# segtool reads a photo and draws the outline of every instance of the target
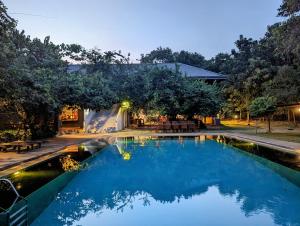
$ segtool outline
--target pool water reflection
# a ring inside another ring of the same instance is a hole
[[[120,141],[115,145],[106,148],[91,162],[90,166],[81,171],[60,193],[45,211],[34,221],[33,225],[130,225],[150,225],[148,226],[171,225],[239,226],[300,225],[300,188],[275,172],[270,168],[255,159],[248,154],[244,154],[228,146],[209,140],[181,139],[177,140],[165,139],[166,140]],[[287,170],[283,166],[281,170]]]

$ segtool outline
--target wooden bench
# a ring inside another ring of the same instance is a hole
[[[14,142],[13,142],[1,144],[1,146],[4,146],[6,151],[10,149],[11,150],[17,151],[18,153],[22,151],[23,150],[29,151],[33,149],[34,145],[35,144],[29,144],[25,142],[21,141],[16,141]]]
[[[33,145],[33,149],[35,144],[37,147],[37,148],[41,148],[42,147],[42,143],[44,143],[44,141],[26,141],[27,144],[29,144]]]

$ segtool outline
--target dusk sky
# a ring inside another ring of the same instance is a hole
[[[76,43],[88,48],[96,47],[103,50],[120,50],[124,53],[130,52],[134,61],[142,53],[146,53],[160,46],[171,48],[175,51],[186,50],[200,53],[209,58],[220,52],[229,52],[234,46],[234,41],[238,39],[240,34],[257,39],[263,36],[266,31],[267,26],[279,21],[277,10],[281,4],[281,0],[86,0],[82,1],[70,0],[53,0],[49,1],[33,0],[4,0],[10,14],[18,20],[18,28],[23,29],[32,37],[43,38],[49,34],[53,43]]]

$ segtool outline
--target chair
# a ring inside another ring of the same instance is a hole
[[[172,126],[170,122],[166,122],[164,123],[163,124],[163,130],[166,132],[170,132],[168,131],[172,132]]]
[[[190,121],[188,121],[188,130],[191,132],[195,132],[196,131],[197,127],[194,122]]]
[[[182,122],[180,123],[180,127],[182,131],[183,132],[187,132],[188,130],[188,124],[186,122]]]
[[[180,126],[178,122],[177,121],[173,121],[171,122],[173,131],[178,132],[179,132],[180,128]]]

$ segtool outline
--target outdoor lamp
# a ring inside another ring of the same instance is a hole
[[[130,102],[128,101],[124,101],[121,103],[121,107],[126,109],[130,108]]]

